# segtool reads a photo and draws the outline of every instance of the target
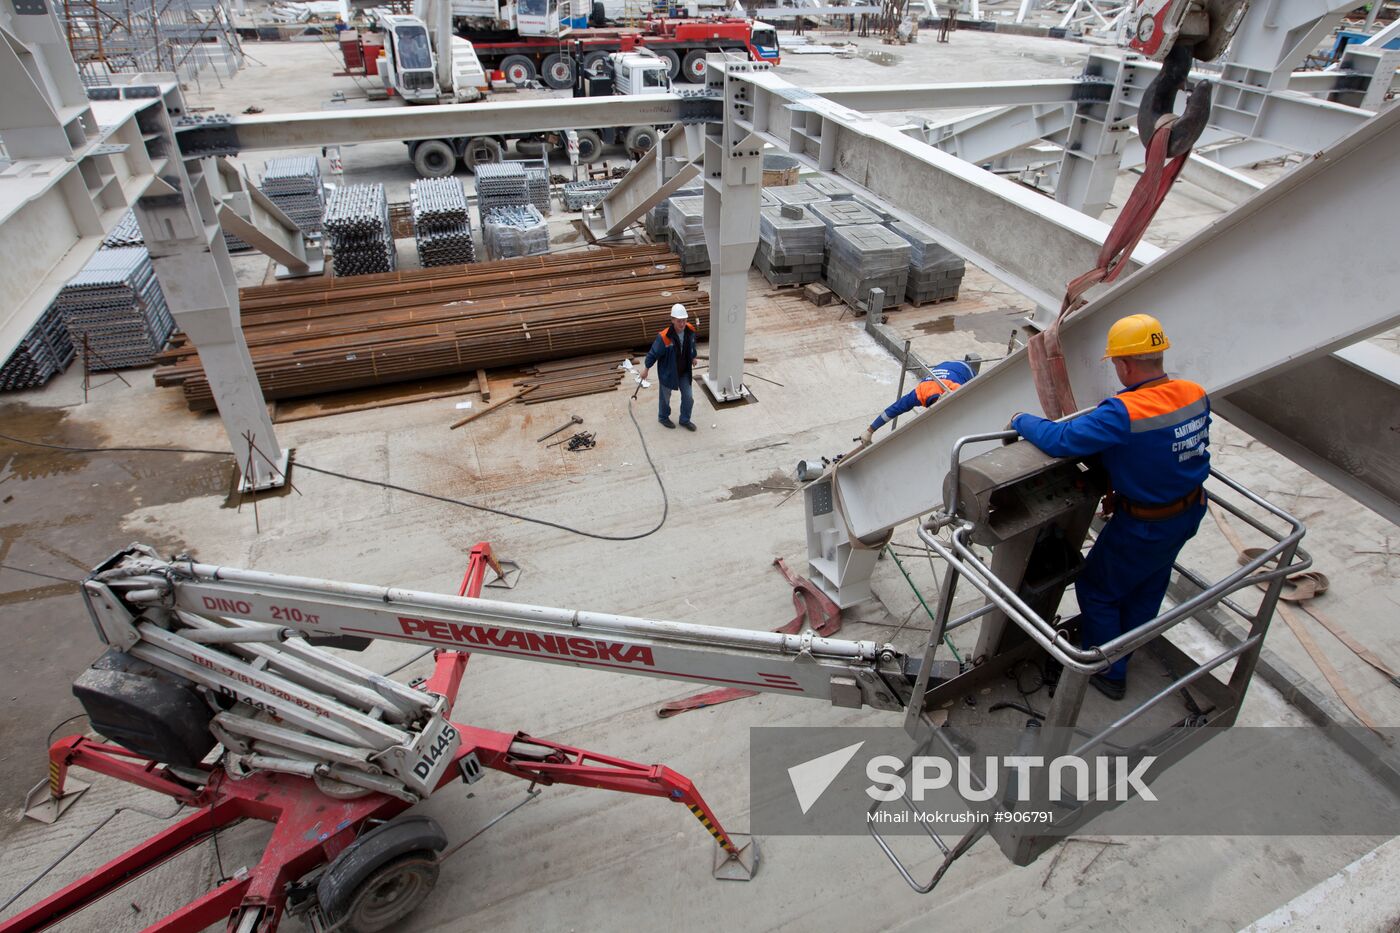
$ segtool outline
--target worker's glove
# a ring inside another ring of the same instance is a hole
[[[652,384],[645,378],[644,374],[636,376],[636,384],[643,388],[649,388]]]
[[[870,446],[873,442],[873,437],[874,431],[870,428],[866,428],[859,437],[860,446]]]

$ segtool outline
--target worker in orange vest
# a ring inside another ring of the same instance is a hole
[[[1084,415],[1056,422],[1025,413],[1014,415],[1010,427],[1048,455],[1059,457],[1098,456],[1108,473],[1113,491],[1106,505],[1113,514],[1088,555],[1075,583],[1082,645],[1095,648],[1157,617],[1177,555],[1196,531],[1207,509],[1203,484],[1209,474],[1208,432],[1211,418],[1208,395],[1199,384],[1166,374],[1163,353],[1171,346],[1158,319],[1142,313],[1122,318],[1110,328],[1104,358],[1112,360],[1118,379],[1125,388]],[[1114,700],[1124,697],[1129,659],[1126,655],[1090,680],[1095,687]]]
[[[933,378],[921,382],[885,409],[859,437],[862,447],[872,443],[874,432],[888,422],[913,409],[930,407],[946,394],[971,381],[975,374],[965,361],[944,361],[935,365],[931,371]]]

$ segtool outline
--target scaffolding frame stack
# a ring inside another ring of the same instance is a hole
[[[75,351],[86,354],[87,369],[96,371],[151,365],[174,331],[174,323],[156,278],[149,254],[143,246],[98,250],[84,268],[66,284],[53,305],[61,316]]]
[[[229,0],[61,0],[54,5],[82,82],[89,87],[110,85],[112,74],[174,72],[182,82],[198,82],[208,75],[220,83],[231,77],[244,65],[244,53],[234,24]]]
[[[338,187],[328,199],[324,217],[324,227],[330,246],[335,276],[361,275],[396,271],[397,266],[396,248],[389,221],[387,201],[383,184],[349,185]]]
[[[417,180],[410,185],[410,193],[413,230],[421,267],[429,267],[470,263],[476,261],[469,208],[461,182],[452,176]]]

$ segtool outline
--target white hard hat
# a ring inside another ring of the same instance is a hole
[[[680,303],[677,303],[672,305],[671,313],[671,317],[683,320],[688,319],[688,314],[684,305]]]

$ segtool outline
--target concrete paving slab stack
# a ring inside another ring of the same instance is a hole
[[[710,261],[705,239],[703,211],[704,197],[678,197],[672,199],[669,208],[669,240],[671,249],[680,259],[683,272],[688,275],[708,273],[710,269]]]
[[[607,180],[591,180],[568,182],[563,185],[562,196],[564,208],[569,211],[580,211],[587,207],[597,206],[617,184],[617,180],[609,179]]]
[[[429,267],[469,263],[476,261],[470,213],[464,190],[460,181],[454,176],[415,180],[410,187],[410,199],[415,240],[421,267]]]
[[[804,183],[820,195],[833,201],[848,200],[854,198],[854,193],[846,186],[832,179],[825,177],[815,177]]]
[[[151,364],[174,330],[174,322],[156,278],[148,252],[143,246],[111,249],[99,249],[80,272],[69,281],[60,292],[55,303],[75,351],[82,352],[85,338],[89,353],[89,367],[94,370],[117,369]]]
[[[794,185],[770,188],[766,191],[780,204],[789,204],[806,206],[831,200],[825,196],[820,194],[805,182]]]
[[[74,346],[57,305],[52,304],[29,331],[19,345],[0,369],[0,391],[15,391],[39,387],[66,369],[75,356]]]
[[[911,244],[909,274],[905,296],[910,303],[916,305],[957,298],[966,269],[966,261],[941,244],[931,235],[904,222],[889,223],[890,229]]]
[[[488,258],[494,260],[547,253],[549,249],[548,227],[543,215],[533,204],[492,208],[485,216],[483,222],[483,244]]]
[[[885,223],[893,220],[893,215],[888,212],[885,208],[870,198],[866,198],[859,195],[853,195],[851,199],[879,217],[881,222]]]
[[[669,211],[670,205],[676,198],[701,196],[703,191],[699,182],[682,188],[656,205],[647,213],[645,221],[645,229],[653,242],[661,242],[669,239]]]
[[[328,200],[323,223],[332,254],[334,275],[344,276],[396,271],[397,256],[389,219],[387,201],[383,184],[349,185],[338,187]]]
[[[272,158],[264,163],[260,190],[306,234],[321,234],[324,213],[325,198],[319,161],[315,156]]]
[[[754,264],[772,285],[800,285],[820,280],[825,246],[826,228],[822,221],[799,205],[766,206],[760,209],[759,242],[755,255]]]
[[[882,288],[886,296],[886,307],[894,307],[906,292],[911,248],[907,241],[886,227],[875,224],[860,225],[837,225],[832,227],[826,274],[827,285],[851,306],[862,307],[874,287]]]

